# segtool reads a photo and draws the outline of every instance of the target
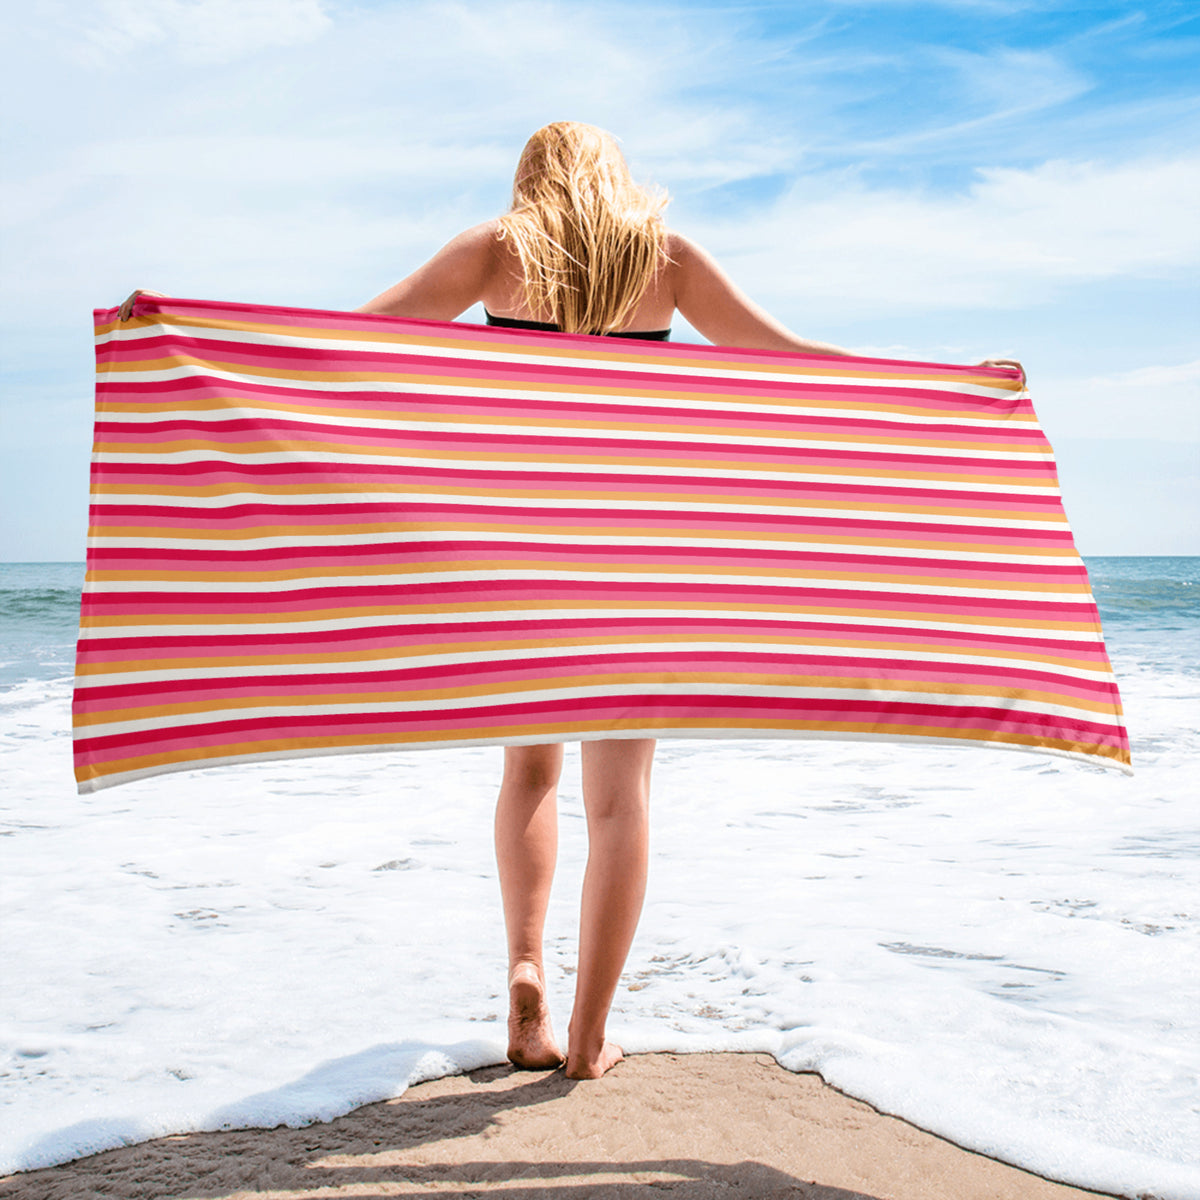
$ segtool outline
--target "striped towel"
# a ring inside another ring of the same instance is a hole
[[[144,298],[124,325],[112,309],[96,312],[98,377],[90,536],[74,701],[76,772],[82,792],[175,770],[315,754],[630,737],[859,739],[1009,747],[1129,768],[1127,736],[1089,582],[1062,509],[1052,452],[1012,370],[596,338],[290,308]]]

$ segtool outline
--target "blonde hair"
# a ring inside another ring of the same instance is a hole
[[[551,322],[568,332],[602,333],[620,328],[632,315],[664,259],[666,234],[660,215],[669,198],[636,185],[613,136],[597,128],[574,122],[557,122],[539,129],[528,141],[518,162],[511,210],[500,219],[500,238],[509,242],[521,263],[523,300],[536,319]]]

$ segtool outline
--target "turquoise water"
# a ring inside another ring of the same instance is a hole
[[[1200,557],[1106,557],[1086,560],[1114,668],[1120,673],[1123,662],[1132,661],[1157,670],[1168,670],[1191,676],[1200,675]]]
[[[73,673],[74,643],[77,634],[80,598],[86,566],[81,563],[0,563],[0,689],[29,679],[50,679]]]

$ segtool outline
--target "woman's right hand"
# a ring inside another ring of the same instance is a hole
[[[120,307],[118,319],[123,322],[131,316],[137,298],[141,295],[164,298],[166,294],[149,289],[135,289],[123,302]]]
[[[1022,387],[1024,388],[1027,384],[1026,373],[1020,361],[1006,358],[988,358],[974,365],[988,367],[1010,367],[1018,370]]]

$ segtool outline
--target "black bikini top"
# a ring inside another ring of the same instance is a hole
[[[485,308],[486,324],[490,326],[552,332],[563,332],[555,323],[549,323],[495,316]],[[670,328],[664,330],[648,331],[632,331],[610,332],[603,336],[641,340],[669,340]]]

